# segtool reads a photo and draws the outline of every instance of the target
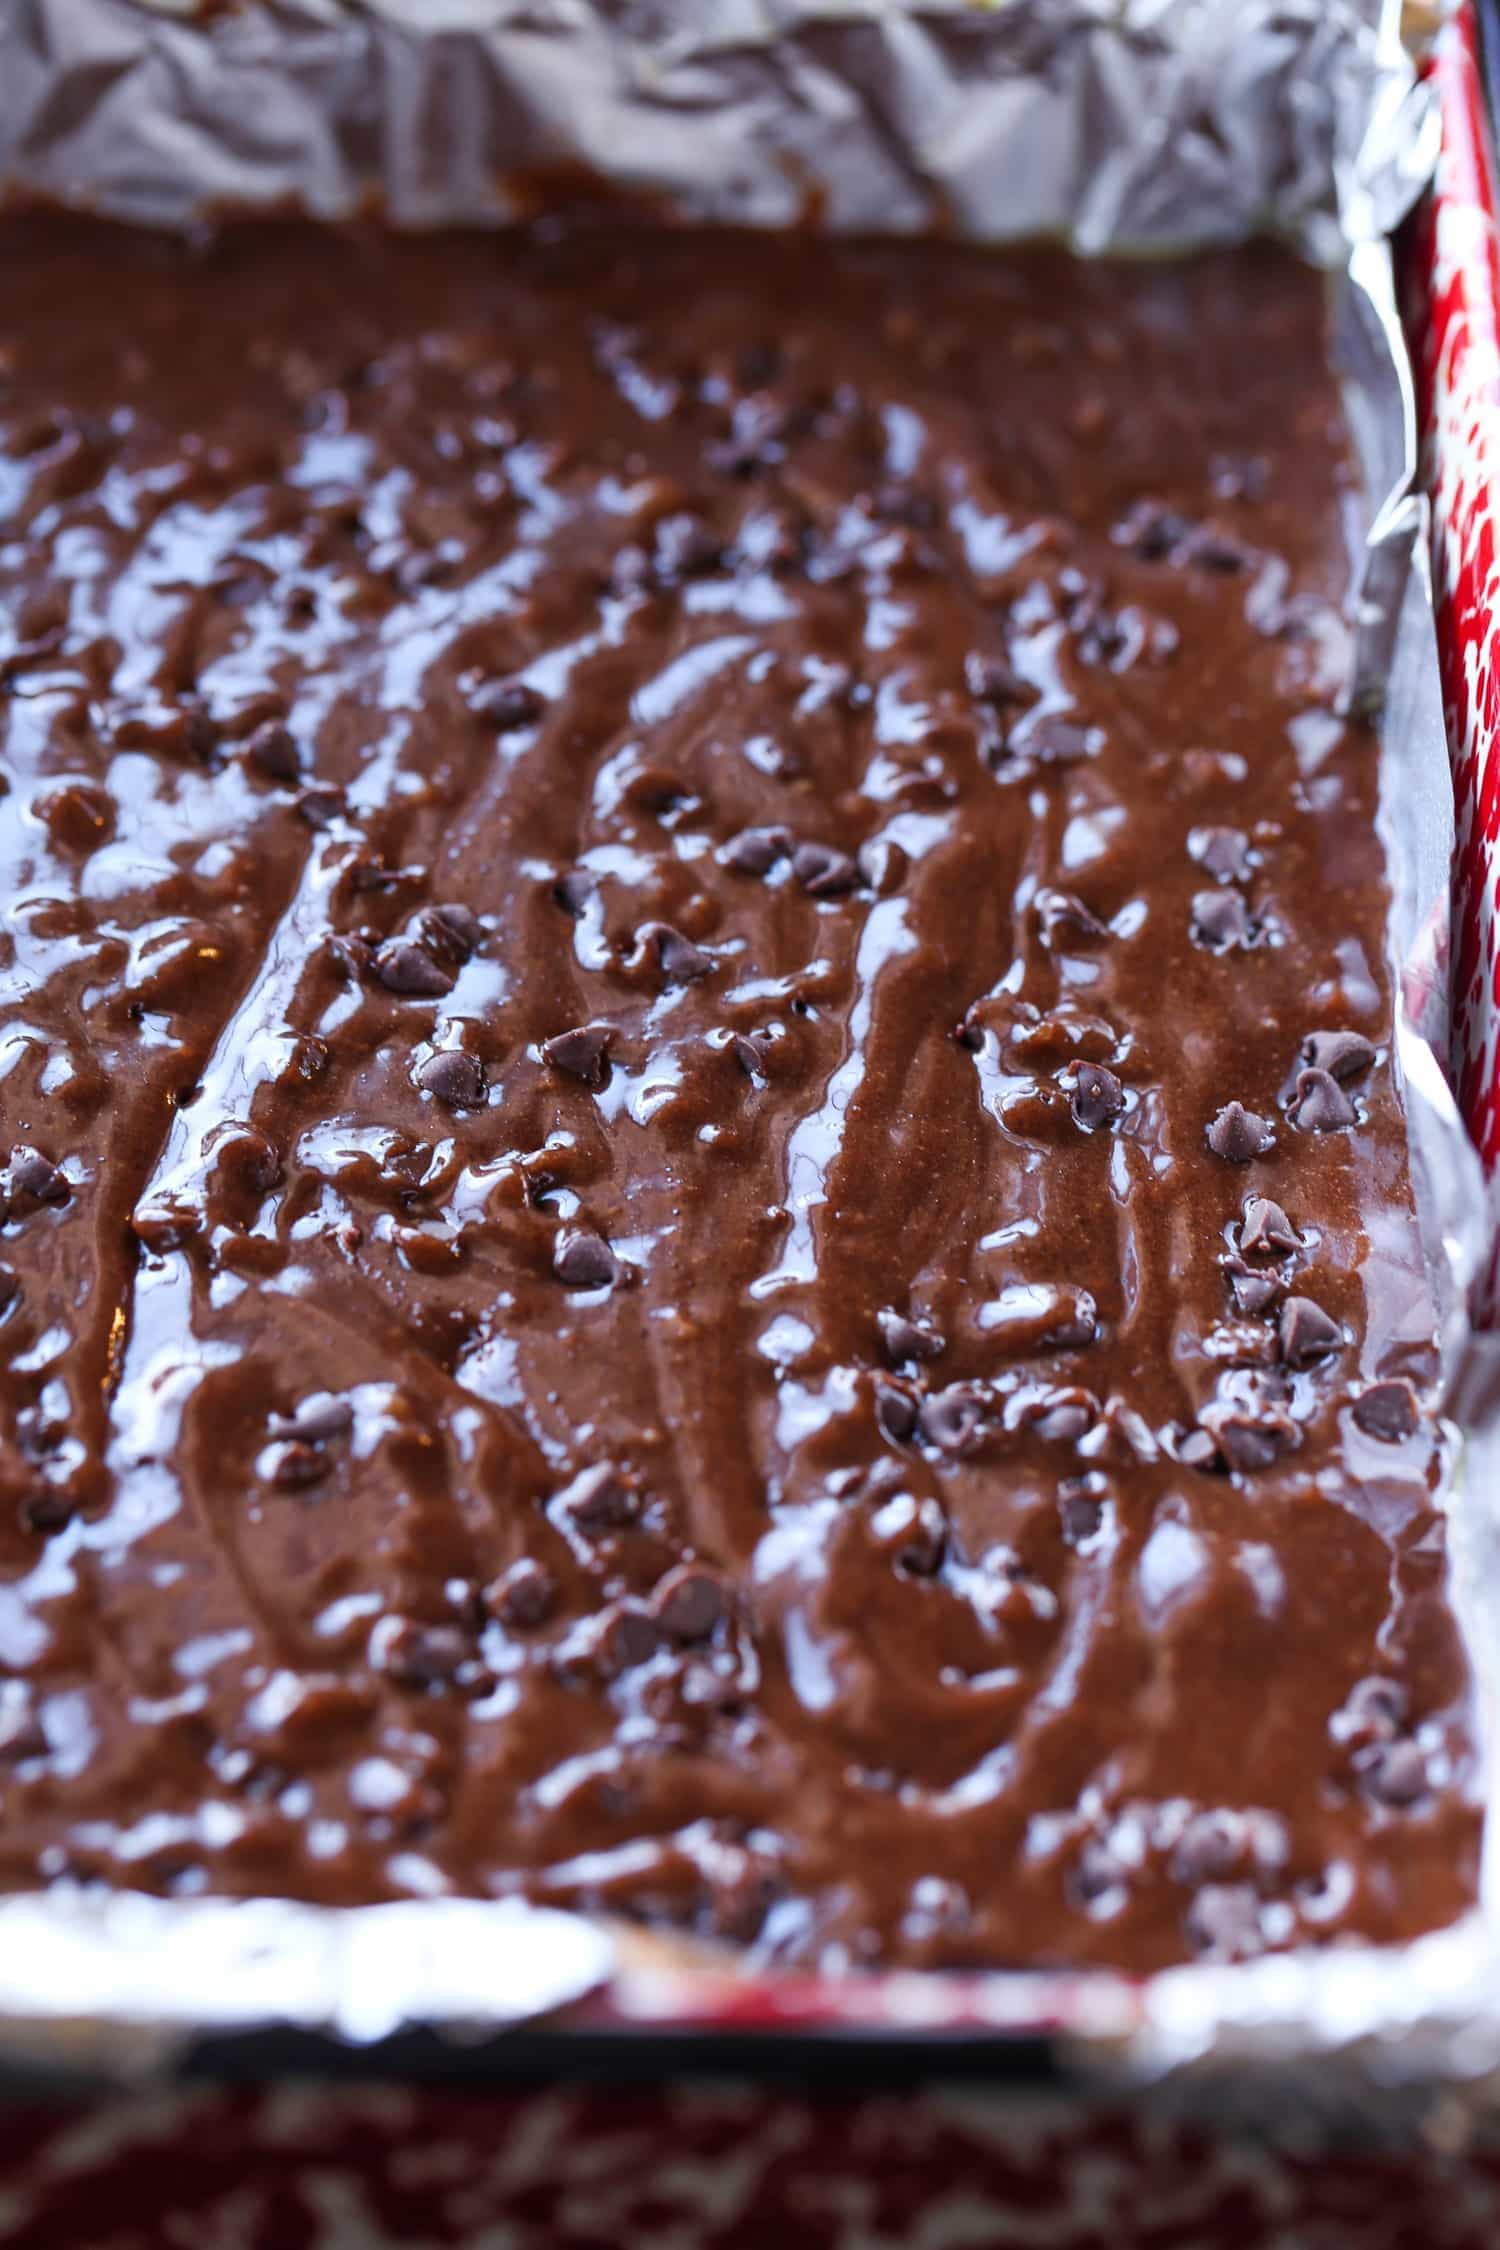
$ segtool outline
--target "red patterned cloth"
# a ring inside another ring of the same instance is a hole
[[[1500,2158],[1413,2150],[1299,2158],[1125,2111],[983,2090],[807,2099],[746,2087],[467,2093],[291,2086],[268,2092],[202,2090],[113,2101],[69,2112],[20,2109],[0,2117],[0,2240],[11,2250],[513,2250],[1313,2250],[1495,2250],[1500,2241]]]

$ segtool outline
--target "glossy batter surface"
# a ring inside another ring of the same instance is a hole
[[[1472,1898],[1477,1834],[1466,1671],[1447,1606],[1430,1321],[1389,1048],[1374,738],[1339,718],[1353,495],[1316,280],[1265,250],[1131,272],[943,248],[627,234],[410,241],[276,228],[185,246],[43,221],[0,233],[1,852],[0,1877],[359,1900],[452,1887],[602,1907],[807,1963],[1161,1962],[1441,1923]]]

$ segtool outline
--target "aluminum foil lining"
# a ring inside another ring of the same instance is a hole
[[[1491,1402],[1467,1413],[1450,1502],[1456,1599],[1477,1670],[1492,1803],[1500,1642],[1500,1389],[1465,1307],[1487,1245],[1483,1183],[1443,1077],[1452,812],[1427,567],[1426,504],[1416,491],[1413,393],[1384,237],[1427,182],[1438,120],[1401,41],[1399,0],[610,0],[48,0],[8,0],[0,30],[0,190],[172,225],[247,204],[335,217],[376,209],[403,225],[507,221],[579,195],[635,199],[658,215],[760,224],[1065,239],[1081,252],[1168,251],[1274,228],[1335,275],[1332,332],[1369,499],[1351,695],[1383,707],[1382,792],[1399,1000],[1397,1044],[1452,1395]],[[0,1899],[0,2061],[120,2070],[164,2068],[202,2035],[281,2024],[364,2043],[407,2024],[494,2031],[602,1988],[627,2021],[754,2019],[742,1973],[566,1915],[448,1899],[356,1910],[49,1893]],[[1189,1966],[1138,1984],[1103,1975],[887,1976],[791,1991],[765,1982],[765,2016],[892,2033],[968,2029],[1044,2031],[1078,2063],[1184,2089],[1275,2087],[1274,2106],[1373,2119],[1394,2088],[1436,2078],[1471,2109],[1500,2087],[1500,1878],[1490,1822],[1482,1911],[1403,1950],[1306,1952],[1230,1967]]]

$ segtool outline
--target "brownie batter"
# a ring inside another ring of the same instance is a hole
[[[0,1878],[321,1899],[518,1891],[819,1964],[1161,1963],[1440,1925],[1473,1898],[1478,1830],[1468,1676],[1447,1602],[1432,1324],[1392,1064],[1374,737],[1339,716],[1355,496],[1315,278],[1268,249],[1133,270],[960,249],[613,231],[399,241],[288,225],[179,244],[60,220],[6,222],[0,302],[0,1157]]]

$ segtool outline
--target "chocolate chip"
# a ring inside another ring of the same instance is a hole
[[[546,1622],[555,1609],[558,1593],[556,1579],[545,1566],[530,1558],[522,1557],[488,1587],[484,1598],[487,1606],[504,1625],[513,1630],[531,1630]]]
[[[757,878],[762,877],[793,849],[793,839],[789,830],[780,826],[762,826],[745,829],[730,839],[720,848],[718,856],[722,864],[736,872]]]
[[[1252,942],[1254,927],[1249,909],[1244,899],[1237,891],[1222,888],[1196,893],[1192,901],[1190,932],[1193,942],[1202,947],[1217,952],[1246,947]]]
[[[1030,701],[1035,692],[1005,659],[972,650],[964,659],[965,680],[969,691],[976,701],[998,708]]]
[[[63,1171],[36,1148],[27,1144],[19,1144],[11,1148],[4,1176],[4,1191],[14,1212],[42,1206],[64,1204],[71,1198],[71,1187]]]
[[[1283,1293],[1284,1284],[1277,1275],[1255,1270],[1237,1258],[1226,1258],[1221,1262],[1230,1286],[1236,1310],[1251,1315],[1257,1315],[1269,1309]]]
[[[1290,1122],[1300,1130],[1312,1132],[1334,1131],[1356,1124],[1358,1116],[1357,1110],[1336,1079],[1325,1068],[1304,1068],[1298,1075],[1295,1093],[1288,1111]]]
[[[300,779],[301,763],[296,742],[287,726],[279,720],[266,720],[254,730],[246,745],[246,755],[269,779],[284,783],[292,783]]]
[[[1275,1256],[1291,1254],[1301,1247],[1300,1238],[1280,1205],[1268,1197],[1252,1194],[1245,1202],[1242,1221],[1239,1231],[1239,1248],[1245,1256]]]
[[[1192,1428],[1180,1437],[1175,1448],[1178,1459],[1186,1466],[1205,1474],[1217,1473],[1224,1464],[1217,1442],[1208,1430]]]
[[[1419,1422],[1419,1409],[1416,1394],[1411,1384],[1403,1379],[1394,1379],[1369,1385],[1353,1400],[1352,1413],[1357,1426],[1371,1437],[1386,1443],[1401,1442],[1415,1434]]]
[[[597,881],[587,869],[575,868],[564,873],[554,883],[553,894],[558,906],[575,919],[580,918],[597,893]]]
[[[1074,763],[1091,754],[1091,732],[1089,728],[1056,715],[1046,715],[1035,720],[1015,742],[1014,747],[1046,766],[1059,766]]]
[[[670,1638],[687,1644],[708,1639],[726,1610],[722,1585],[711,1573],[697,1565],[685,1563],[668,1572],[657,1584],[651,1598],[651,1608],[661,1628]]]
[[[546,709],[545,699],[535,687],[519,678],[484,681],[469,694],[469,708],[501,734],[530,726],[539,721]]]
[[[424,926],[433,938],[456,951],[465,961],[480,948],[486,935],[485,927],[479,916],[459,902],[436,903],[427,910],[422,918]]]
[[[1076,896],[1045,887],[1036,894],[1035,907],[1043,941],[1049,948],[1056,948],[1061,940],[1100,939],[1108,934],[1105,926]]]
[[[594,1648],[599,1667],[607,1677],[617,1676],[648,1661],[656,1654],[661,1642],[661,1630],[657,1621],[645,1607],[632,1601],[623,1600],[606,1607],[597,1620]]]
[[[765,1064],[769,1042],[766,1032],[757,1032],[746,1035],[734,1034],[730,1041],[730,1050],[742,1071],[757,1085],[763,1085],[766,1079]]]
[[[390,991],[402,996],[435,997],[449,993],[454,981],[453,974],[420,945],[406,939],[388,939],[373,954],[372,966],[377,979]]]
[[[418,1063],[412,1073],[413,1081],[417,1088],[453,1108],[476,1107],[485,1100],[486,1084],[484,1069],[478,1058],[456,1049],[446,1049],[435,1052]]]
[[[1415,1741],[1404,1737],[1379,1746],[1363,1761],[1362,1778],[1370,1793],[1379,1801],[1394,1808],[1403,1808],[1415,1802],[1427,1792],[1429,1780],[1425,1755]]]
[[[1253,857],[1249,839],[1243,831],[1232,827],[1211,825],[1194,828],[1187,838],[1187,848],[1190,856],[1220,883],[1247,881],[1252,870]]]
[[[1125,1094],[1121,1082],[1113,1073],[1097,1064],[1085,1062],[1077,1066],[1070,1102],[1073,1117],[1082,1130],[1091,1132],[1109,1124],[1125,1110]]]
[[[1262,1416],[1239,1410],[1220,1411],[1206,1410],[1204,1417],[1219,1448],[1231,1469],[1254,1474],[1269,1467],[1297,1442],[1296,1428],[1287,1417],[1269,1413]]]
[[[652,922],[640,927],[636,937],[636,959],[642,959],[649,953],[654,953],[665,982],[670,985],[680,985],[704,978],[712,972],[714,965],[713,956],[670,925],[662,922]]]
[[[270,1425],[274,1435],[313,1444],[323,1443],[346,1432],[354,1422],[354,1408],[348,1399],[336,1393],[317,1391],[305,1395],[288,1416],[272,1415]]]
[[[1058,1512],[1063,1538],[1071,1545],[1076,1546],[1095,1536],[1103,1525],[1105,1504],[1110,1496],[1109,1481],[1096,1470],[1079,1476],[1062,1480],[1057,1487]]]
[[[618,1278],[619,1266],[616,1257],[602,1237],[590,1228],[571,1226],[560,1229],[553,1250],[553,1271],[569,1289],[592,1290],[609,1287]]]
[[[956,1382],[930,1395],[920,1405],[917,1419],[922,1439],[940,1451],[958,1457],[966,1457],[977,1451],[984,1442],[986,1433],[986,1408],[983,1396],[970,1385]]]
[[[1263,1946],[1258,1895],[1250,1885],[1207,1884],[1200,1889],[1188,1909],[1185,1924],[1188,1936],[1197,1950],[1221,1959],[1232,1959],[1258,1953]]]
[[[468,1637],[457,1627],[444,1625],[422,1625],[404,1618],[389,1632],[378,1628],[380,1668],[401,1686],[418,1691],[451,1684],[474,1653]]]
[[[885,896],[899,888],[910,866],[909,856],[900,844],[890,839],[878,838],[869,840],[860,846],[857,856],[858,867],[863,881],[878,896]]]
[[[604,1084],[607,1073],[607,1050],[614,1031],[610,1025],[590,1024],[567,1030],[543,1042],[540,1051],[544,1062],[550,1067],[576,1079],[590,1088],[598,1088]]]
[[[903,1314],[892,1307],[883,1307],[877,1313],[876,1318],[883,1346],[891,1363],[896,1366],[908,1361],[927,1361],[939,1356],[945,1348],[945,1339],[930,1322]]]
[[[1136,503],[1115,535],[1140,561],[1163,562],[1190,537],[1193,527],[1189,521],[1160,503],[1148,500]]]
[[[1220,574],[1233,574],[1245,569],[1247,559],[1245,551],[1225,534],[1205,529],[1194,534],[1189,546],[1189,559],[1195,566]]]
[[[813,897],[822,898],[840,895],[857,887],[860,878],[857,864],[850,855],[831,846],[812,842],[806,842],[796,847],[792,859],[792,872],[795,879]]]
[[[1399,1681],[1372,1674],[1358,1681],[1347,1696],[1343,1709],[1345,1714],[1360,1729],[1381,1740],[1388,1740],[1404,1723],[1408,1707],[1406,1691]]]
[[[1216,1113],[1206,1130],[1205,1138],[1210,1151],[1226,1162],[1245,1163],[1266,1152],[1274,1143],[1274,1131],[1268,1121],[1247,1109],[1238,1101],[1232,1101]]]
[[[311,784],[300,791],[296,799],[296,809],[301,818],[315,829],[324,829],[342,812],[344,802],[342,792],[332,784]]]
[[[900,1445],[909,1442],[916,1430],[918,1421],[918,1407],[916,1399],[907,1390],[896,1384],[881,1380],[876,1383],[875,1413],[877,1425],[885,1437],[893,1444]]]
[[[592,1533],[619,1530],[633,1524],[640,1512],[640,1498],[630,1478],[613,1463],[601,1462],[582,1470],[556,1497],[555,1503],[579,1528]]]
[[[1287,1298],[1280,1311],[1278,1329],[1280,1356],[1286,1364],[1298,1369],[1304,1369],[1344,1347],[1343,1329],[1317,1304],[1303,1295]]]
[[[1233,1874],[1243,1858],[1246,1840],[1242,1824],[1228,1811],[1199,1811],[1188,1820],[1173,1851],[1169,1867],[1175,1881],[1195,1887]]]
[[[1364,1075],[1375,1062],[1377,1050],[1370,1041],[1358,1033],[1346,1030],[1315,1031],[1302,1042],[1301,1055],[1305,1063],[1330,1075],[1339,1082],[1350,1082]]]
[[[657,575],[666,581],[707,573],[717,567],[722,555],[721,543],[708,525],[698,518],[686,513],[677,513],[662,520],[656,527],[654,554]]]
[[[331,1465],[326,1455],[311,1443],[295,1438],[278,1442],[264,1449],[257,1466],[264,1480],[282,1489],[304,1488],[327,1476]]]

